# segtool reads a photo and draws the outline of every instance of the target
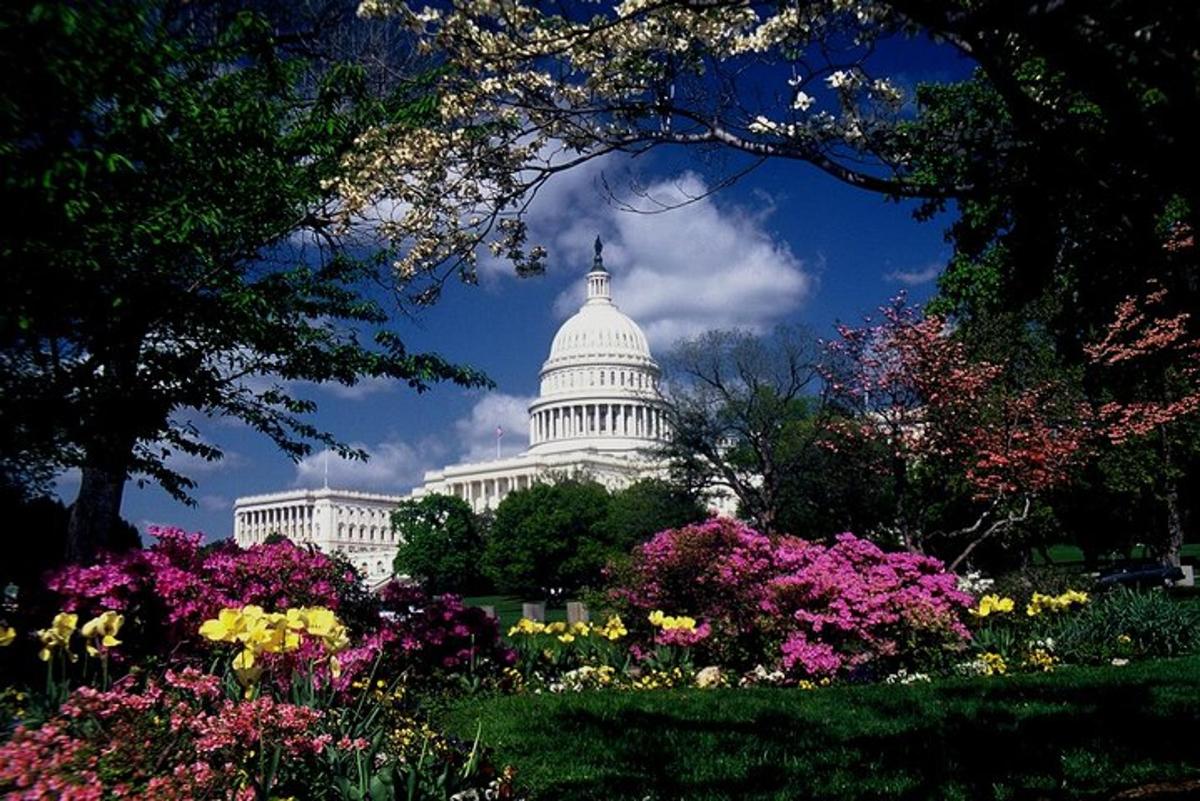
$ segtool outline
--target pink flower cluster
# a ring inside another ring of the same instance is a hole
[[[956,588],[956,579],[938,560],[908,552],[889,553],[847,532],[829,546],[792,537],[769,537],[733,520],[717,518],[699,524],[661,532],[634,552],[632,562],[609,597],[639,613],[662,608],[701,619],[710,630],[697,643],[711,658],[732,665],[772,664],[797,677],[831,676],[865,669],[884,670],[911,660],[924,651],[958,647],[971,636],[962,619],[973,599]]]
[[[92,615],[106,609],[123,612],[141,626],[143,639],[166,646],[193,638],[201,622],[216,615],[222,607],[256,604],[272,611],[297,606],[322,606],[336,610],[339,605],[338,582],[346,580],[330,557],[286,542],[256,545],[244,550],[229,542],[208,548],[201,547],[201,534],[188,534],[177,528],[150,528],[150,533],[157,541],[149,548],[108,557],[91,567],[68,566],[48,579],[48,588],[61,597],[63,609]]]
[[[265,695],[252,700],[231,700],[223,696],[217,678],[189,667],[179,672],[167,670],[161,684],[151,680],[138,690],[127,679],[105,693],[85,686],[73,692],[54,717],[35,730],[19,726],[9,741],[0,746],[0,788],[11,792],[9,797],[89,799],[104,797],[174,799],[243,797],[247,774],[254,778],[263,748],[280,747],[283,766],[296,771],[334,743],[334,736],[321,728],[324,715],[320,710],[279,701]]]
[[[430,596],[419,588],[393,582],[381,589],[380,597],[384,618],[379,631],[382,644],[402,663],[396,666],[418,673],[446,672],[488,666],[507,666],[515,663],[515,652],[505,646],[501,638],[498,623],[480,608],[466,606],[460,597],[452,594]]]

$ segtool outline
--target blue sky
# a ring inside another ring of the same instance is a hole
[[[653,200],[670,203],[703,193],[712,183],[717,165],[697,160],[694,153],[666,151],[631,162],[608,158],[553,178],[530,212],[531,240],[547,245],[550,256],[545,276],[517,280],[501,264],[483,263],[478,286],[450,285],[439,302],[415,319],[401,318],[395,327],[412,349],[437,351],[450,360],[483,369],[497,384],[492,393],[441,386],[419,396],[405,387],[371,381],[355,387],[309,387],[302,393],[319,403],[313,422],[373,454],[367,464],[328,459],[331,486],[402,494],[418,482],[424,470],[495,455],[495,428],[504,427],[503,451],[514,454],[525,446],[525,406],[537,390],[537,374],[557,327],[578,305],[595,235],[602,235],[616,303],[642,325],[655,352],[662,355],[679,336],[727,326],[765,330],[778,323],[805,323],[827,337],[835,320],[856,320],[904,288],[917,300],[932,292],[936,275],[952,253],[942,237],[948,217],[920,224],[911,218],[912,204],[897,204],[842,184],[806,164],[771,161],[729,189],[665,214],[643,215],[616,210],[600,187],[601,178],[620,192],[633,181]],[[138,525],[171,524],[219,538],[232,532],[232,502],[238,496],[322,484],[326,456],[320,451],[295,465],[266,439],[235,422],[194,418],[205,438],[225,449],[228,458],[218,464],[184,459],[175,465],[198,482],[196,507],[182,506],[156,487],[128,486],[122,515]],[[916,47],[903,63],[885,53],[893,74],[938,78],[963,76],[969,65],[930,47]],[[58,486],[66,502],[73,499],[78,479],[65,475]],[[719,168],[737,167],[735,158]]]

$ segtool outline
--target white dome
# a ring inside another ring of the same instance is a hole
[[[597,240],[595,263],[586,277],[588,298],[578,312],[562,324],[553,340],[548,357],[541,370],[539,397],[530,404],[530,454],[540,454],[596,451],[636,458],[666,436],[666,424],[658,389],[659,372],[642,329],[611,302],[610,277],[600,257],[600,244]]]
[[[613,361],[645,363],[653,361],[646,338],[638,325],[611,303],[588,303],[562,325],[553,340],[545,368],[580,362],[609,364]]]

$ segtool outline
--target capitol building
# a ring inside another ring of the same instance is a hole
[[[667,425],[659,389],[660,373],[641,328],[613,303],[610,276],[603,263],[600,242],[597,238],[593,264],[586,276],[586,301],[558,330],[540,372],[539,396],[529,406],[529,448],[517,456],[490,461],[451,465],[425,473],[424,482],[407,496],[392,496],[338,489],[298,490],[238,498],[235,504],[235,540],[246,547],[278,532],[298,543],[346,554],[373,585],[388,579],[397,544],[388,516],[399,502],[437,493],[462,498],[477,512],[494,508],[510,492],[563,477],[589,478],[614,490],[662,470],[649,454],[666,433]]]

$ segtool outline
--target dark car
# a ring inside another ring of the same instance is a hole
[[[1101,589],[1123,586],[1138,589],[1167,586],[1184,578],[1183,572],[1178,566],[1166,565],[1150,562],[1130,562],[1120,564],[1102,571],[1097,581],[1097,587]]]

